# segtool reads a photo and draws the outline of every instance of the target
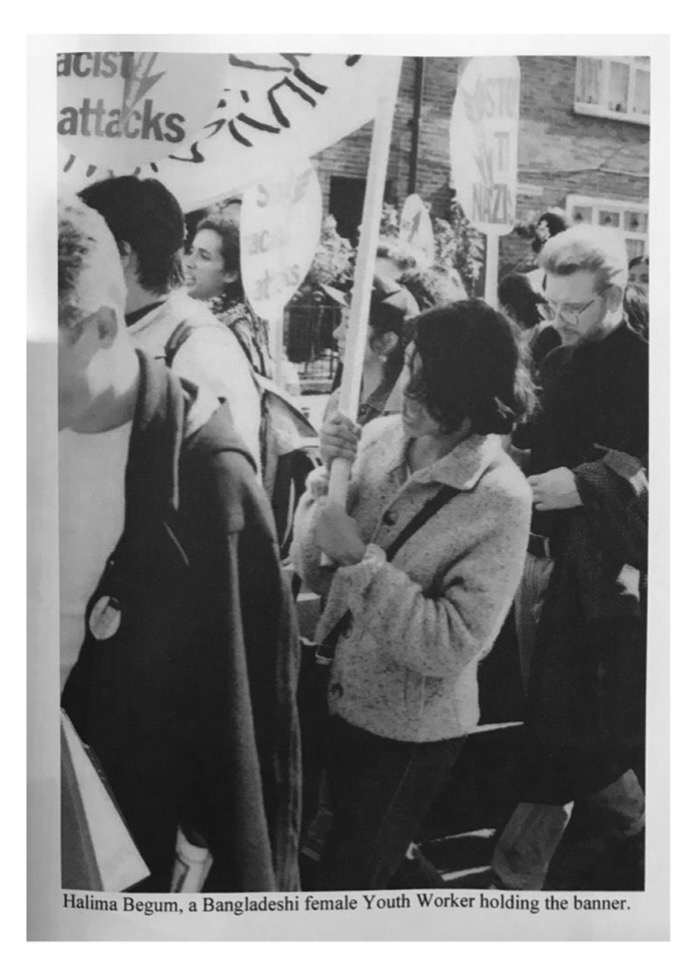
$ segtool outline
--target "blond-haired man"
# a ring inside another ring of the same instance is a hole
[[[622,239],[612,231],[579,225],[549,239],[539,255],[550,314],[563,344],[548,355],[541,368],[541,410],[535,423],[515,445],[529,450],[528,470],[534,505],[528,554],[515,610],[527,704],[520,803],[499,840],[493,862],[496,884],[513,889],[541,889],[576,800],[586,799],[600,850],[638,847],[643,834],[645,801],[638,776],[643,766],[645,683],[645,592],[647,545],[648,345],[624,320],[623,295],[627,277],[627,257]],[[637,886],[643,881],[637,876],[622,882]]]

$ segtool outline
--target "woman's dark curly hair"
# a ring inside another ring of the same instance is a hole
[[[466,418],[471,419],[471,433],[483,435],[491,433],[509,434],[515,423],[531,412],[535,401],[533,384],[522,357],[514,326],[508,318],[480,299],[469,299],[424,312],[415,319],[415,353],[420,355],[421,365],[408,382],[406,393],[424,404],[432,417],[449,433],[458,429]]]
[[[623,304],[625,315],[630,326],[648,340],[649,332],[649,313],[648,292],[643,286],[628,283],[624,291]]]

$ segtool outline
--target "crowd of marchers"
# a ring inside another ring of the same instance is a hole
[[[432,267],[394,275],[385,257],[372,290],[357,423],[341,415],[337,393],[328,402],[315,463],[301,451],[305,421],[297,405],[273,381],[265,324],[253,312],[242,289],[238,227],[233,219],[214,213],[200,221],[185,257],[185,219],[176,198],[157,180],[115,176],[60,202],[58,216],[59,475],[62,717],[98,765],[143,871],[126,887],[138,891],[354,890],[436,886],[445,883],[414,843],[479,718],[478,669],[513,610],[527,707],[517,756],[519,801],[498,837],[488,879],[494,889],[541,890],[576,803],[584,802],[597,836],[642,850],[646,818],[643,782],[647,579],[648,371],[647,259],[630,263],[620,236],[548,213],[537,246],[538,270],[502,279],[497,307],[467,296],[460,281]],[[67,829],[72,791],[64,774],[63,887],[86,887],[86,828]],[[293,595],[302,586],[322,597],[314,646],[299,638]],[[346,506],[328,497],[330,470],[337,457],[352,465]],[[313,721],[307,713],[309,681],[320,692]],[[313,875],[300,870],[301,849],[313,852]],[[289,454],[306,456],[307,466],[285,464]],[[345,319],[335,335],[344,356]]]

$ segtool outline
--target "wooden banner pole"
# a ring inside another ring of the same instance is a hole
[[[499,234],[487,231],[486,236],[486,265],[485,288],[484,298],[487,303],[494,307],[497,307],[498,268],[499,266]]]
[[[379,97],[373,132],[353,288],[339,405],[340,412],[355,421],[358,410],[371,295],[380,225],[394,114],[402,63],[402,57],[391,57]],[[331,465],[329,488],[330,499],[345,506],[350,473],[350,463],[338,457]]]

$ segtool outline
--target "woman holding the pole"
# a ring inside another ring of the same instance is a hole
[[[338,457],[353,461],[347,511],[326,497],[328,476],[323,468],[312,474],[297,513],[293,558],[309,587],[327,596],[318,631],[323,652],[331,660],[328,696],[330,714],[328,771],[333,820],[321,859],[320,889],[368,889],[402,885],[398,868],[478,717],[477,663],[491,647],[508,612],[521,575],[528,538],[531,498],[526,480],[501,447],[501,440],[528,405],[529,388],[510,321],[478,299],[431,310],[416,318],[414,347],[401,415],[382,417],[364,428],[359,444],[359,428],[338,413],[326,420],[320,437],[325,469]]]

